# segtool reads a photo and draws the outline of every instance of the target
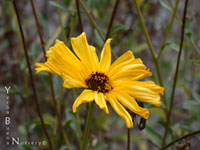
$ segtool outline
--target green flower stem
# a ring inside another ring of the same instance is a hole
[[[83,0],[79,0],[79,2],[81,6],[85,12],[89,19],[92,24],[97,31],[103,41],[105,41],[105,39],[103,33],[102,33],[97,25],[92,17],[89,13],[86,7],[82,1]],[[112,56],[115,58],[113,59],[117,59],[117,55],[112,51],[114,50],[111,50]]]
[[[190,40],[191,43],[194,48],[194,50],[198,53],[196,54],[200,55],[200,50],[194,42],[195,41]]]
[[[60,8],[57,7],[57,11],[59,19],[59,21],[61,28],[63,38],[65,45],[67,42],[67,40],[64,28],[62,20]],[[55,0],[58,2],[59,2],[59,0]]]
[[[81,150],[87,150],[88,137],[91,125],[92,118],[94,109],[95,108],[95,104],[93,101],[90,105],[89,109],[89,113],[88,114],[85,128],[84,132],[82,145]]]
[[[200,50],[196,44],[195,44],[193,40],[192,42],[190,38],[189,40],[190,42],[194,48],[194,50],[198,53],[196,54],[200,55]],[[176,19],[181,27],[182,27],[182,23],[180,18],[177,14],[176,12]],[[173,5],[171,1],[172,0],[168,0],[171,8],[173,9]]]
[[[178,6],[180,0],[176,0],[176,2],[175,6],[173,10],[173,14],[168,28],[166,31],[165,37],[164,38],[161,43],[161,44],[157,57],[158,60],[163,50],[165,44],[170,34],[172,27],[172,26],[174,22],[175,18]]]
[[[143,33],[144,33],[149,49],[153,58],[154,64],[156,68],[156,70],[158,77],[160,85],[163,86],[163,81],[162,79],[160,70],[157,57],[156,57],[154,48],[153,47],[148,33],[146,27],[144,23],[142,14],[139,6],[137,0],[133,0],[134,3],[138,14],[139,20],[141,24]],[[166,109],[167,109],[167,103],[165,95],[164,94],[163,98]]]
[[[76,21],[76,16],[77,16],[75,12],[72,16],[72,19],[69,33],[69,39],[71,38],[74,32],[74,29]],[[68,40],[67,45],[68,47],[72,47],[71,46],[70,40]]]
[[[81,6],[87,15],[90,21],[99,34],[103,41],[104,41],[104,36],[97,25],[92,17],[88,11],[86,7],[82,1],[83,0],[79,0],[79,2]]]
[[[182,26],[182,22],[179,16],[177,15],[177,13],[175,14],[176,19],[181,27]],[[168,1],[172,10],[174,10],[173,4],[171,0],[168,0]],[[176,4],[175,4],[176,5]],[[176,6],[175,6],[176,7]]]

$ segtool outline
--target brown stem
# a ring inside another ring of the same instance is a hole
[[[83,29],[82,21],[80,13],[79,0],[76,0],[76,8],[78,13],[78,17],[80,30],[81,34],[84,30]],[[84,123],[85,121],[84,129],[86,126],[85,127],[86,124],[88,114],[89,106],[89,105],[87,102],[86,106],[86,110],[84,118]],[[80,148],[81,146],[81,141],[80,143]]]
[[[130,150],[130,145],[131,141],[130,143],[131,138],[131,134],[129,133],[131,133],[131,129],[129,128],[127,128],[127,150]]]
[[[68,149],[70,149],[69,146],[69,142],[63,127],[61,119],[57,108],[57,104],[54,91],[52,76],[53,75],[49,73],[49,78],[50,86],[52,97],[53,104],[54,108],[58,121],[60,128],[64,138],[65,142],[68,147]],[[38,32],[39,34],[41,45],[45,60],[47,60],[45,48],[45,44],[43,38],[40,26],[37,15],[34,4],[33,0],[30,0],[32,9],[36,23]]]
[[[47,60],[46,55],[45,48],[45,44],[42,36],[42,32],[40,26],[37,15],[34,4],[33,0],[30,0],[32,9],[34,16],[34,18],[36,22],[37,28],[39,35],[40,40],[43,53],[45,60],[46,61]]]
[[[160,149],[161,150],[163,150],[178,142],[179,141],[180,141],[188,137],[194,136],[195,135],[199,133],[200,133],[200,128],[199,130],[189,133],[177,139],[176,139],[165,146]]]
[[[182,19],[183,24],[181,34],[180,46],[178,55],[176,68],[174,80],[172,92],[171,96],[170,105],[170,106],[167,117],[167,125],[166,125],[163,139],[162,146],[166,145],[165,144],[166,138],[167,136],[170,123],[170,119],[173,106],[174,97],[176,85],[178,76],[180,61],[182,51],[184,36],[184,30],[186,19],[187,8],[188,0],[185,0],[184,12],[183,17],[183,21]]]
[[[108,29],[106,35],[106,36],[104,43],[109,37],[109,35],[111,31],[112,26],[116,12],[118,5],[120,0],[116,0],[114,8],[112,12],[112,14],[109,24]]]
[[[37,108],[38,115],[39,115],[42,126],[48,141],[50,149],[53,150],[52,144],[48,133],[46,128],[45,125],[43,118],[41,113],[40,106],[37,94],[36,87],[34,81],[33,73],[32,72],[30,62],[29,60],[27,47],[25,41],[24,35],[21,22],[19,15],[18,8],[17,10],[16,0],[11,1],[13,2],[13,4],[16,14],[20,30],[20,32],[22,39],[24,50],[26,58],[27,63],[30,76],[32,86],[34,95]]]
[[[76,6],[78,14],[79,25],[81,33],[83,32],[82,19],[81,18],[80,11],[79,2],[80,1],[76,0]]]

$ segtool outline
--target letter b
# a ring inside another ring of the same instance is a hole
[[[10,124],[10,117],[5,117],[5,124],[8,125]]]

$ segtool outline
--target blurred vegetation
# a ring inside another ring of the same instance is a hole
[[[45,136],[42,130],[41,124],[37,114],[31,85],[19,30],[14,9],[11,1],[1,0],[0,13],[0,86],[1,100],[6,101],[3,97],[6,92],[4,86],[10,85],[10,106],[12,123],[10,131],[10,134],[19,136],[23,139],[36,140],[45,140]],[[184,40],[177,85],[172,113],[171,123],[166,144],[177,138],[200,128],[200,32],[199,28],[200,22],[200,1],[194,0],[189,2],[185,31],[185,36]],[[149,78],[159,84],[155,68],[149,48],[142,31],[141,27],[133,1],[128,0],[126,1],[120,1],[116,14],[110,35],[113,39],[111,44],[114,52],[118,56],[130,49],[136,56],[141,58],[146,66],[153,72],[153,76]],[[35,0],[35,4],[45,43],[46,51],[58,39],[64,41],[61,28],[57,9],[59,8],[61,12],[61,17],[67,39],[67,45],[70,46],[70,37],[80,35],[80,29],[75,1],[70,0],[50,1],[43,1]],[[112,112],[108,115],[97,107],[95,111],[94,117],[90,134],[90,150],[121,150],[126,149],[127,131],[124,120],[119,117],[112,109],[108,109]],[[58,105],[58,109],[63,121],[63,124],[71,145],[71,149],[79,149],[80,137],[83,133],[87,106],[83,103],[78,109],[78,114],[73,114],[71,108],[75,98],[79,95],[82,89],[70,90],[62,88],[62,81],[60,77],[53,75],[54,88]],[[156,53],[158,53],[163,39],[168,31],[175,4],[175,1],[153,0],[138,0],[145,22],[149,35]],[[171,93],[180,41],[184,1],[179,1],[176,15],[171,30],[167,39],[162,48],[162,52],[158,60],[163,80],[168,108],[169,106]],[[146,128],[141,131],[137,128],[141,117],[136,116],[134,120],[134,127],[131,131],[131,147],[135,150],[155,150],[160,148],[162,144],[164,129],[166,125],[166,118],[164,107],[159,108],[144,104],[149,109],[151,114],[149,119],[146,122]],[[55,149],[64,150],[66,149],[58,124],[53,107],[51,96],[49,80],[47,73],[41,73],[36,76],[34,71],[34,76],[36,80],[36,84],[43,116]],[[30,1],[24,0],[19,0],[17,4],[25,33],[25,39],[29,51],[29,55],[33,71],[35,62],[43,62],[44,60],[37,30],[30,3]],[[105,37],[115,1],[101,0],[84,0],[84,4]],[[85,12],[80,5],[81,16],[83,23],[83,28],[87,35],[89,44],[94,45],[100,54],[104,41],[98,31],[94,28]],[[48,149],[47,145],[42,147],[31,147],[27,146],[13,147],[5,147],[5,139],[3,136],[0,144],[3,149],[13,150],[16,149],[24,150],[35,149]],[[186,140],[191,144],[192,150],[199,147],[200,136],[198,135]],[[5,109],[2,101],[0,110],[1,118],[5,115]],[[1,125],[0,134],[5,135],[4,126]],[[177,143],[169,149],[176,149]]]

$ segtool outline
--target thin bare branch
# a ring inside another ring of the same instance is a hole
[[[52,74],[49,73],[49,78],[50,86],[52,97],[53,104],[56,115],[56,116],[58,120],[59,125],[64,138],[64,140],[68,148],[69,150],[70,148],[70,146],[69,141],[66,134],[63,126],[62,123],[60,116],[58,112],[56,99],[55,96],[53,82],[52,78]],[[35,8],[33,0],[30,0],[32,9],[36,23],[36,24],[38,31],[40,39],[41,45],[45,60],[47,60],[45,48],[45,45],[42,34],[39,22]]]
[[[25,54],[28,67],[30,77],[33,90],[34,95],[37,108],[37,110],[42,126],[48,141],[50,149],[53,150],[52,144],[50,139],[49,135],[45,126],[44,120],[40,109],[40,103],[39,105],[38,95],[37,93],[35,84],[33,74],[31,68],[30,59],[29,61],[28,51],[25,40],[24,35],[24,34],[21,22],[19,15],[18,8],[17,10],[16,0],[15,0],[13,1],[12,1],[14,6],[18,22],[20,30],[21,37],[22,37],[23,46]]]
[[[168,144],[159,150],[163,150],[166,149],[172,145],[184,139],[195,135],[199,133],[200,133],[200,128],[199,130],[189,133],[177,139],[176,139]]]
[[[182,19],[183,24],[181,34],[180,45],[177,61],[176,69],[174,79],[172,91],[170,103],[170,105],[167,117],[167,123],[164,134],[162,145],[163,147],[165,144],[166,138],[167,136],[170,123],[170,119],[173,106],[174,98],[175,91],[178,75],[180,63],[180,60],[182,51],[184,36],[184,31],[186,19],[187,9],[188,0],[185,0],[184,12],[183,17],[183,21]]]

